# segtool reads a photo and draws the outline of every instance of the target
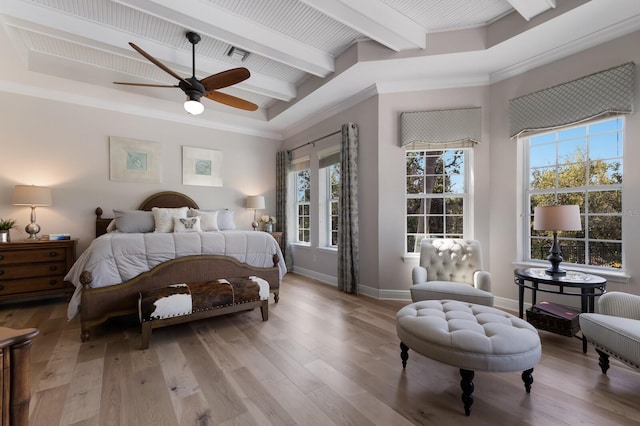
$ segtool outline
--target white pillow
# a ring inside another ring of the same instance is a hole
[[[174,208],[163,208],[153,207],[152,210],[154,216],[155,224],[155,232],[172,232],[174,227],[173,218],[187,218],[188,207]]]
[[[219,231],[218,222],[218,211],[205,211],[194,209],[189,209],[189,217],[200,217],[200,226],[202,231]]]
[[[234,210],[224,209],[226,210],[218,210],[218,227],[220,231],[227,230],[232,230],[236,229],[234,218]]]
[[[199,217],[182,218],[174,217],[173,220],[174,232],[200,232],[201,230],[200,222],[201,218]]]

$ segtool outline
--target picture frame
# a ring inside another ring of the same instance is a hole
[[[222,170],[222,151],[202,148],[183,146],[183,184],[187,185],[223,187]]]
[[[162,183],[161,162],[161,145],[155,142],[117,137],[109,137],[110,163],[110,181],[116,181],[142,183]]]

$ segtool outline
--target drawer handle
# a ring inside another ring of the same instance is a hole
[[[52,279],[52,280],[49,281],[49,285],[51,285],[52,286],[57,284],[57,280]]]
[[[4,286],[2,285],[0,285],[0,291],[4,290]]]
[[[57,270],[57,266],[53,265],[51,266],[50,267],[50,271],[55,271]]]
[[[50,257],[54,257],[58,256],[58,253],[54,251],[50,252],[49,255]]]
[[[3,275],[4,274],[4,270],[0,270],[0,275]]]
[[[0,255],[0,260],[4,260],[4,255]]]

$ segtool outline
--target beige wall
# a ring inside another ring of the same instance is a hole
[[[355,121],[361,128],[360,160],[360,205],[361,289],[363,293],[382,298],[409,298],[410,272],[416,261],[404,259],[404,150],[397,146],[399,113],[406,111],[473,106],[481,106],[483,124],[482,143],[473,149],[473,196],[472,200],[473,222],[469,237],[480,239],[485,249],[485,264],[492,273],[497,305],[513,309],[517,307],[517,288],[513,282],[513,270],[518,264],[520,222],[519,211],[521,199],[517,142],[509,138],[508,106],[509,99],[574,79],[630,61],[640,62],[640,52],[635,46],[640,45],[640,31],[489,86],[390,94],[374,97],[344,113],[338,115],[287,141],[287,146],[296,146],[295,141],[310,140],[325,132],[329,132],[345,121]],[[640,265],[635,259],[640,250],[640,168],[633,167],[635,159],[640,158],[640,144],[634,143],[640,134],[640,119],[636,113],[626,119],[624,209],[628,213],[624,218],[626,255],[626,273],[632,277],[626,284],[623,278],[609,277],[608,290],[620,290],[640,294],[636,284]],[[323,275],[331,275],[331,265],[321,265]],[[313,262],[307,257],[306,269],[313,269]],[[578,301],[573,298],[563,302],[576,305]]]
[[[24,226],[29,222],[29,208],[11,205],[11,196],[15,184],[34,184],[52,187],[54,206],[37,208],[37,222],[42,228],[41,234],[67,232],[80,239],[79,247],[82,251],[94,237],[94,209],[100,205],[110,217],[113,208],[135,208],[148,196],[159,191],[170,190],[182,192],[190,196],[203,208],[230,208],[236,210],[236,223],[240,229],[251,229],[252,213],[243,208],[246,195],[265,194],[267,206],[264,213],[275,214],[275,154],[281,145],[279,141],[215,130],[88,107],[4,93],[0,93],[0,116],[2,120],[0,182],[0,218],[16,218],[20,227],[11,231],[11,239],[16,240],[25,238]],[[109,181],[109,135],[158,142],[162,150],[162,184],[145,184]],[[182,186],[182,145],[219,150],[223,153],[223,187]]]

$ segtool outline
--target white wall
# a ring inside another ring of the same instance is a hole
[[[399,113],[407,111],[474,106],[482,106],[482,143],[473,148],[473,222],[470,236],[480,240],[484,246],[485,264],[493,274],[493,290],[499,306],[516,308],[517,288],[512,279],[518,256],[517,234],[520,224],[518,209],[521,198],[518,184],[519,172],[517,143],[509,138],[509,99],[562,83],[630,61],[640,63],[640,31],[489,86],[388,94],[373,97],[348,111],[337,115],[287,141],[287,147],[295,147],[297,142],[309,140],[334,130],[343,122],[354,121],[360,126],[360,207],[361,287],[363,293],[382,298],[409,298],[411,269],[416,263],[403,260],[405,224],[404,150],[397,146]],[[626,257],[626,274],[631,277],[626,284],[610,278],[607,289],[640,294],[637,282],[640,266],[637,258],[640,251],[640,168],[634,166],[635,159],[640,158],[640,144],[636,143],[640,130],[640,117],[635,113],[626,118],[624,202],[623,210],[630,213],[624,217]],[[576,305],[578,301],[573,298],[563,302]],[[318,265],[326,275],[327,268]]]
[[[275,214],[275,154],[281,145],[280,141],[215,130],[88,107],[4,93],[0,94],[0,116],[2,120],[0,140],[0,218],[14,218],[18,220],[18,228],[10,232],[13,241],[25,238],[24,226],[29,223],[30,208],[11,205],[12,192],[15,184],[32,184],[52,187],[54,206],[37,208],[37,223],[42,227],[41,234],[66,232],[79,239],[79,251],[83,251],[94,237],[95,209],[99,205],[110,218],[113,208],[136,208],[148,196],[156,192],[168,190],[183,192],[191,197],[203,208],[230,208],[236,210],[236,224],[241,229],[249,229],[254,214],[243,207],[246,195],[265,194],[267,207],[263,213]],[[109,181],[109,135],[158,142],[162,148],[162,183],[156,185]],[[219,150],[223,153],[223,187],[187,186],[182,184],[182,146],[187,146]]]
[[[491,136],[490,165],[491,172],[490,233],[491,260],[490,269],[494,278],[494,293],[500,297],[509,300],[517,300],[517,288],[513,283],[513,271],[518,247],[515,235],[519,232],[520,220],[517,209],[520,198],[518,185],[517,142],[509,139],[508,101],[513,98],[569,81],[631,61],[640,64],[640,51],[636,48],[640,43],[640,32],[636,32],[498,83],[491,86],[490,97],[491,118],[489,131]],[[640,135],[640,118],[637,113],[626,116],[626,131],[624,145],[624,179],[623,210],[631,213],[623,217],[626,273],[631,276],[628,283],[617,282],[610,278],[607,287],[608,291],[617,290],[640,294],[638,285],[640,241],[640,168],[634,166],[640,155],[640,146],[637,142]],[[640,87],[639,74],[636,69],[636,88]],[[565,301],[577,306],[577,300]],[[636,111],[638,94],[636,89]]]

